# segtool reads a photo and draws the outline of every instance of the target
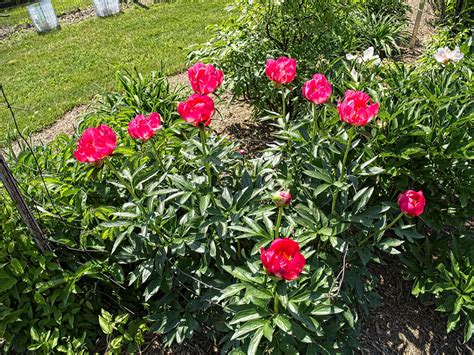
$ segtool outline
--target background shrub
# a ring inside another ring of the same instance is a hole
[[[190,54],[189,61],[193,63],[199,60],[218,64],[225,73],[227,82],[235,96],[245,98],[252,103],[256,116],[263,116],[266,110],[276,111],[281,101],[275,90],[263,79],[266,59],[285,55],[298,59],[298,74],[295,85],[300,86],[316,72],[322,72],[330,75],[332,68],[339,65],[338,61],[348,53],[360,52],[374,45],[376,53],[390,55],[406,42],[405,27],[407,22],[405,5],[397,1],[390,1],[390,6],[386,6],[386,0],[376,0],[368,2],[350,2],[312,0],[275,2],[271,1],[242,1],[237,1],[230,8],[232,16],[222,26],[216,26],[214,38],[208,43]],[[289,111],[298,114],[297,101],[289,101]],[[369,9],[378,11],[369,14]]]

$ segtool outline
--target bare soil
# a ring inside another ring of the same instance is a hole
[[[435,31],[435,22],[436,18],[429,1],[426,1],[419,28],[416,37],[415,45],[413,49],[407,47],[402,49],[402,55],[399,57],[394,59],[409,63],[415,62],[422,53]],[[411,8],[411,12],[409,14],[409,22],[408,31],[411,39],[412,37],[416,18],[420,2],[420,0],[405,0]]]
[[[402,266],[397,257],[383,257],[385,265],[375,264],[369,265],[370,271],[380,279],[376,289],[377,293],[381,296],[380,305],[370,310],[369,314],[363,315],[361,321],[361,333],[359,337],[361,354],[470,354],[474,354],[474,340],[467,344],[463,344],[463,335],[461,330],[453,332],[448,335],[446,331],[447,317],[435,311],[434,302],[424,305],[410,293],[412,285],[409,281],[405,281],[402,276]]]

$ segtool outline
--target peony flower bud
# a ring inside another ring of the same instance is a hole
[[[262,246],[261,251],[261,260],[264,267],[268,273],[282,279],[290,281],[299,277],[306,263],[305,257],[301,254],[299,244],[293,240],[288,238],[280,238],[273,241],[269,248],[266,251]]]
[[[280,192],[276,192],[272,197],[273,202],[279,207],[288,206],[290,205],[292,198],[291,194],[289,192],[285,191],[278,191]]]

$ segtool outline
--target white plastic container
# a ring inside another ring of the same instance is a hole
[[[119,0],[93,0],[95,11],[97,16],[100,17],[105,17],[118,13],[120,10],[120,5]]]
[[[29,5],[27,8],[29,15],[37,32],[47,32],[59,26],[58,21],[53,7],[50,0],[39,0],[39,2]]]

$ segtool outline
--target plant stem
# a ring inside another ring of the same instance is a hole
[[[127,184],[123,178],[114,166],[110,161],[107,161],[107,165],[114,174],[124,186],[132,196],[134,199],[138,200],[138,197],[135,192],[133,188],[128,184]]]
[[[313,142],[316,138],[316,135],[319,129],[318,130],[317,113],[317,105],[315,104],[313,104],[313,135],[312,133]]]
[[[206,140],[207,136],[204,127],[201,126],[199,127],[200,131],[200,136],[203,152],[204,157],[204,161],[207,173],[208,179],[208,185],[211,189],[212,187],[212,178],[210,166],[208,160],[207,162],[207,157]]]
[[[404,214],[402,211],[392,222],[383,229],[383,231],[385,231],[391,228]]]
[[[276,291],[276,287],[275,285],[274,294],[274,313],[277,314],[278,314],[279,308],[279,299]]]
[[[286,119],[287,110],[286,103],[286,89],[283,85],[282,90],[282,115],[285,126],[285,130],[288,130],[288,123]]]
[[[393,221],[384,228],[381,230],[380,230],[377,232],[370,233],[359,245],[361,245],[368,241],[373,236],[377,233],[383,233],[387,230],[391,228],[395,223],[399,221],[404,214],[402,211]]]
[[[284,207],[282,206],[280,206],[278,211],[278,215],[276,224],[275,231],[274,239],[277,239],[279,236],[279,231],[281,223],[283,212]]]
[[[341,174],[339,179],[339,183],[343,181],[345,177],[345,171],[348,155],[351,145],[353,137],[353,129],[351,126],[348,131],[348,140],[346,148],[343,159],[341,170]],[[336,210],[336,206],[338,194],[340,189],[336,187],[336,190],[333,195],[331,213],[334,214]]]
[[[153,140],[150,140],[150,143],[155,154],[156,158],[160,165],[163,171],[165,171],[165,168],[161,158],[161,156],[156,147]]]
[[[286,88],[284,87],[282,87],[282,114],[284,120],[286,117]]]

